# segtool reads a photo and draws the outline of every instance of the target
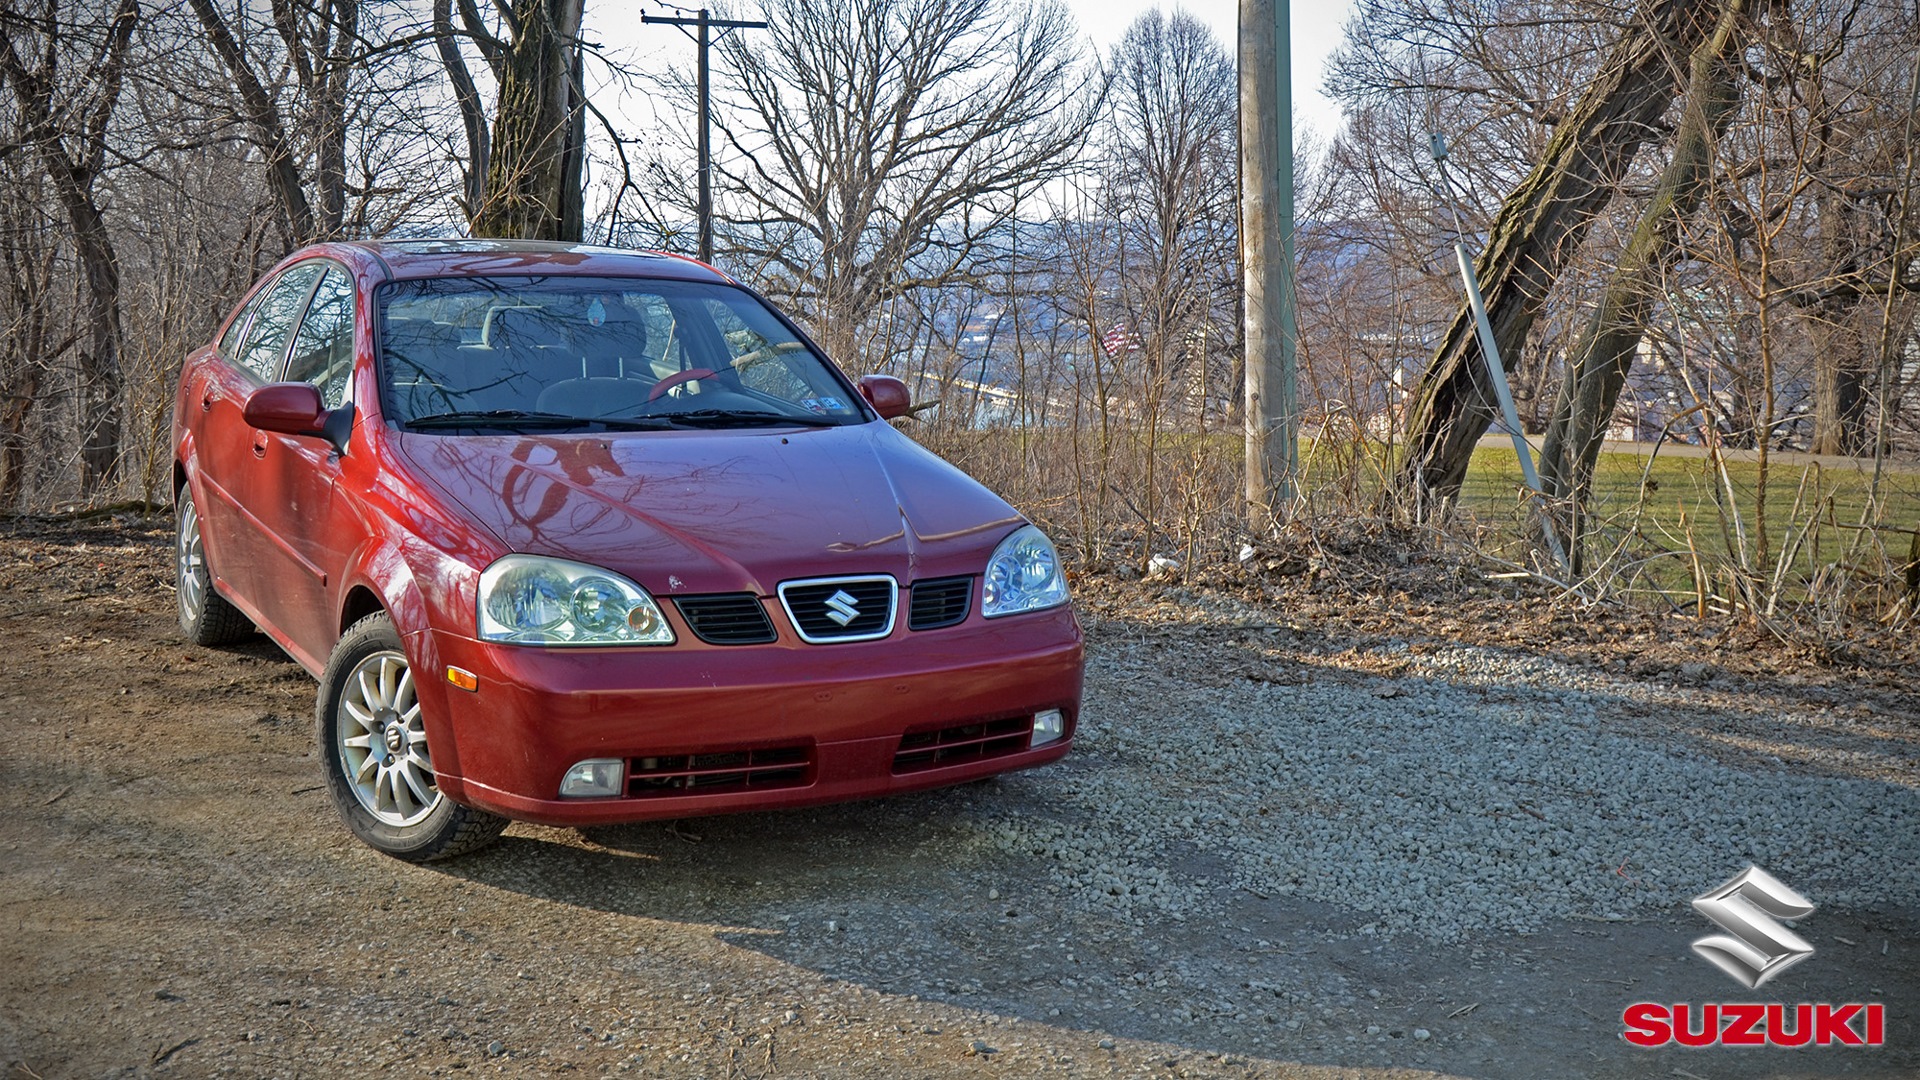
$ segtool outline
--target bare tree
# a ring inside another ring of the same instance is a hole
[[[726,38],[715,49],[715,120],[728,153],[716,153],[717,210],[723,258],[768,267],[764,284],[794,306],[843,360],[853,360],[858,327],[888,299],[910,289],[979,279],[982,241],[1007,224],[1015,198],[1075,169],[1094,116],[1101,79],[1081,62],[1072,21],[1054,0],[767,0],[763,13],[770,29]],[[690,79],[675,84],[690,103]]]
[[[0,154],[0,275],[0,324],[9,330],[0,336],[0,512],[16,508],[29,483],[28,429],[51,372],[52,362],[69,349],[78,335],[58,318],[53,292],[64,229],[46,207],[46,183],[36,163],[24,161],[26,155]],[[0,132],[0,137],[12,145],[15,132]]]
[[[508,48],[482,16],[474,0],[459,0],[460,29],[453,24],[454,0],[432,0],[432,26],[436,51],[453,91],[461,120],[466,145],[462,207],[469,219],[477,214],[486,197],[491,147],[486,111],[461,49],[461,38],[473,43],[496,82],[500,81]]]
[[[1682,118],[1672,154],[1587,328],[1574,344],[1542,453],[1541,477],[1547,494],[1567,504],[1575,567],[1579,565],[1584,510],[1603,437],[1645,330],[1645,321],[1669,268],[1678,257],[1677,232],[1699,201],[1713,165],[1716,144],[1739,105],[1739,51],[1747,40],[1748,0],[1725,0],[1713,34],[1694,51]]]
[[[469,168],[483,179],[480,203],[470,214],[476,235],[579,241],[584,229],[583,163],[585,102],[582,84],[580,31],[583,9],[582,0],[516,0],[505,16],[512,37],[509,44],[482,45],[483,54],[496,61],[499,96],[490,145],[468,138],[477,156],[485,154],[484,166]],[[464,67],[448,64],[466,124],[472,130],[475,100],[461,83]],[[479,21],[466,19],[470,30]]]
[[[1110,66],[1114,79],[1102,210],[1119,226],[1115,256],[1120,268],[1120,303],[1151,364],[1150,377],[1171,399],[1194,403],[1196,419],[1204,421],[1206,399],[1233,395],[1208,382],[1205,347],[1225,355],[1235,338],[1237,283],[1235,76],[1233,60],[1201,21],[1182,11],[1168,17],[1151,10],[1136,19],[1114,50]]]
[[[1497,344],[1503,355],[1518,355],[1557,275],[1587,234],[1599,210],[1613,194],[1641,146],[1674,99],[1687,57],[1711,28],[1700,0],[1649,0],[1636,11],[1594,83],[1560,124],[1532,172],[1505,201],[1477,266]],[[1446,505],[1459,490],[1475,445],[1499,413],[1468,307],[1461,304],[1414,394],[1400,475],[1424,509]]]
[[[1319,354],[1302,358],[1302,378],[1324,382],[1322,372],[1361,373],[1347,358],[1395,341],[1382,381],[1354,385],[1341,402],[1356,408],[1392,400],[1392,413],[1372,413],[1370,428],[1396,434],[1404,423],[1404,399],[1461,305],[1459,274],[1449,250],[1456,228],[1475,238],[1489,235],[1505,194],[1520,188],[1616,48],[1626,16],[1618,5],[1579,0],[1361,0],[1345,45],[1332,59],[1328,82],[1346,107],[1346,124],[1328,150],[1323,211],[1301,216],[1301,304],[1322,304],[1322,309],[1302,316],[1302,348]],[[1543,307],[1530,328],[1526,350],[1505,356],[1522,424],[1538,431],[1552,394],[1548,381],[1572,321],[1553,307]],[[1562,291],[1587,287],[1594,262],[1569,249],[1557,280]],[[1428,136],[1443,132],[1450,152],[1450,189],[1440,192]],[[1329,320],[1362,328],[1365,341],[1344,340],[1328,332]],[[1324,297],[1344,292],[1341,307],[1327,311]],[[1323,240],[1341,239],[1331,252]]]
[[[321,239],[375,233],[397,218],[392,204],[408,207],[433,199],[438,183],[421,184],[422,173],[431,173],[420,150],[440,110],[422,106],[428,87],[411,50],[436,34],[413,27],[396,6],[359,0],[270,0],[263,12],[247,5],[228,12],[211,0],[188,0],[188,7],[221,75],[192,79],[190,58],[164,58],[172,70],[155,78],[180,100],[183,133],[156,142],[181,150],[226,139],[229,117],[237,119],[245,139],[258,149],[266,184],[276,203],[284,248]],[[178,27],[156,18],[155,33],[182,33]],[[247,22],[262,15],[273,33]]]
[[[1160,494],[1163,434],[1168,417],[1184,415],[1203,428],[1211,405],[1232,399],[1221,360],[1234,355],[1238,336],[1238,237],[1235,229],[1238,89],[1233,61],[1201,21],[1181,11],[1170,17],[1151,10],[1135,20],[1111,54],[1112,111],[1103,129],[1104,164],[1097,211],[1115,225],[1111,248],[1102,254],[1113,268],[1112,296],[1097,297],[1086,313],[1089,328],[1115,363],[1129,369],[1133,433],[1143,440],[1137,506],[1155,508]],[[1160,515],[1148,509],[1146,549],[1152,552]]]
[[[0,74],[10,86],[19,111],[20,146],[30,147],[40,162],[71,229],[85,287],[89,332],[80,349],[82,490],[89,494],[107,488],[115,479],[121,447],[122,331],[119,269],[113,241],[95,189],[106,166],[111,125],[126,73],[125,60],[140,15],[137,0],[122,0],[103,23],[83,28],[64,22],[57,0],[45,0],[34,15],[9,9],[0,15]]]
[[[1920,277],[1903,269],[1912,263],[1897,251],[1901,234],[1912,235],[1915,223],[1901,219],[1911,208],[1901,170],[1912,134],[1913,40],[1920,23],[1912,9],[1816,0],[1782,23],[1757,64],[1770,136],[1760,152],[1780,162],[1797,161],[1809,181],[1787,209],[1797,219],[1776,267],[1784,300],[1796,310],[1808,336],[1812,367],[1810,448],[1826,454],[1867,454],[1877,450],[1874,398],[1892,391],[1882,334],[1894,310],[1886,302],[1920,291]]]

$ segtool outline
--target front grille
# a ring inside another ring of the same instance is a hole
[[[895,774],[910,773],[1014,754],[1028,749],[1033,723],[1030,715],[1014,718],[961,725],[928,732],[912,733],[903,736],[892,766]]]
[[[784,583],[779,588],[780,599],[801,638],[815,644],[868,640],[884,637],[892,631],[898,589],[893,577],[875,576],[817,579]]]
[[[777,633],[758,597],[747,593],[675,598],[674,603],[694,634],[707,643],[719,645],[769,644],[777,639]]]
[[[717,753],[636,758],[629,762],[627,796],[637,798],[710,795],[806,786],[812,767],[812,748],[804,745],[750,749]]]
[[[922,581],[912,587],[909,617],[909,628],[916,631],[934,629],[954,625],[964,621],[969,613],[973,580],[970,576]]]

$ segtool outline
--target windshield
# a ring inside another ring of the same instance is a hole
[[[416,430],[456,434],[466,430],[602,428],[617,430],[774,425],[833,426],[867,419],[838,374],[750,293],[727,285],[669,280],[533,276],[423,279],[389,283],[378,292],[382,397],[387,419]]]

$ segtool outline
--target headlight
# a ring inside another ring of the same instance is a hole
[[[586,564],[528,555],[509,555],[493,563],[481,574],[478,597],[478,635],[482,640],[543,645],[673,644],[675,638],[654,601],[645,590],[620,575]]]
[[[1036,527],[1027,524],[1000,543],[989,562],[983,586],[983,615],[989,618],[1058,606],[1068,600],[1067,587],[1055,549],[1048,538]]]

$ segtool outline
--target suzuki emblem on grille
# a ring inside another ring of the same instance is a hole
[[[827,609],[827,617],[843,628],[849,625],[858,615],[858,599],[842,589],[838,591],[823,604]]]

